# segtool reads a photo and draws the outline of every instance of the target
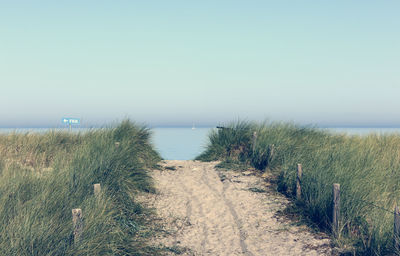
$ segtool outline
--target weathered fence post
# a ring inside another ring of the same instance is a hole
[[[100,194],[101,190],[101,186],[98,182],[97,184],[94,184],[94,194],[97,198]]]
[[[255,150],[256,143],[257,139],[257,132],[255,132],[257,131],[253,132],[253,137],[252,148],[252,152],[256,151]]]
[[[399,250],[400,248],[400,213],[399,209],[397,205],[395,205],[394,212],[394,246],[395,250]]]
[[[73,234],[74,242],[78,242],[82,236],[83,226],[82,210],[78,208],[79,209],[72,209],[72,213],[73,229]]]
[[[115,142],[115,146],[117,149],[120,145],[120,142]]]
[[[335,237],[338,237],[339,233],[339,229],[340,209],[340,184],[335,183],[334,185],[333,183],[333,205],[332,224],[332,231]]]
[[[297,170],[296,187],[296,196],[297,200],[300,200],[301,198],[301,187],[302,171],[302,166],[303,165],[299,164],[297,166]]]
[[[274,144],[273,144],[269,146],[269,154],[268,158],[269,156],[269,161],[271,161],[273,159],[274,155],[275,148]]]

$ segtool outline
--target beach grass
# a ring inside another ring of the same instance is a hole
[[[339,232],[334,238],[334,243],[343,252],[359,255],[382,255],[399,254],[398,249],[393,247],[393,208],[400,198],[400,134],[371,134],[363,136],[354,136],[343,134],[334,134],[311,127],[305,127],[288,123],[256,123],[239,121],[228,124],[224,129],[210,132],[208,148],[196,159],[205,161],[218,160],[229,163],[235,162],[251,166],[261,171],[272,172],[277,178],[277,189],[293,199],[303,215],[328,233],[332,230],[332,183],[339,183],[341,188]],[[302,187],[302,199],[295,199],[297,163],[301,163],[303,168]],[[255,141],[253,136],[255,131],[257,136]]]
[[[33,133],[19,134],[15,133],[0,135],[0,255],[156,255],[158,249],[148,245],[147,240],[153,233],[149,218],[151,211],[135,201],[135,195],[140,191],[154,192],[151,178],[147,174],[147,170],[154,167],[161,158],[149,142],[151,132],[146,128],[126,120],[114,127],[92,130],[82,133],[74,133],[51,131],[41,134]],[[83,223],[82,237],[77,241],[73,240],[72,208],[82,208]],[[96,182],[101,184],[101,192],[98,197],[94,197],[93,186]]]

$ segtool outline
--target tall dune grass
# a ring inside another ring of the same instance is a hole
[[[210,134],[210,142],[205,152],[197,158],[201,160],[215,160],[236,161],[249,164],[263,171],[267,170],[275,173],[278,178],[278,190],[294,198],[296,177],[296,167],[299,162],[303,165],[302,194],[303,198],[295,203],[302,209],[302,213],[322,228],[329,232],[331,228],[332,208],[332,183],[341,183],[341,207],[340,230],[339,237],[334,241],[345,251],[351,251],[361,255],[382,255],[399,253],[393,246],[393,205],[400,200],[400,134],[354,136],[339,134],[333,134],[312,128],[306,128],[291,124],[262,124],[242,122],[228,124],[228,129],[221,129]],[[252,146],[252,135],[255,130],[258,134],[254,152]],[[271,155],[271,145],[274,145],[274,154]]]
[[[90,131],[82,134],[75,134],[53,131],[43,134],[12,134],[0,136],[0,255],[154,255],[156,250],[146,245],[146,236],[152,232],[146,226],[148,211],[135,201],[135,193],[139,191],[153,191],[151,180],[146,173],[146,169],[154,166],[160,159],[149,143],[150,132],[145,128],[126,121],[114,128]],[[83,238],[77,243],[73,243],[72,232],[72,219],[71,212],[72,208],[82,208],[84,220]],[[101,199],[97,200],[93,194],[93,183],[100,183],[102,187]],[[115,146],[115,142],[120,142],[119,148]]]

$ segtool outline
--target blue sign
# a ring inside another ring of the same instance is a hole
[[[73,125],[71,124],[78,125],[80,124],[80,119],[78,118],[62,118],[62,123],[64,124],[68,124]]]

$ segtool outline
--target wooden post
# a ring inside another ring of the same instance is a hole
[[[97,198],[100,194],[101,190],[101,186],[98,182],[97,184],[94,184],[94,194]]]
[[[399,250],[400,248],[400,213],[399,209],[397,205],[395,205],[394,212],[394,246],[395,250]]]
[[[340,184],[335,183],[334,185],[333,183],[333,205],[332,224],[332,231],[335,237],[338,237],[339,233],[339,229],[340,209]]]
[[[275,148],[274,144],[273,144],[269,146],[269,154],[268,158],[269,156],[269,161],[271,161],[272,160],[274,156],[274,152]]]
[[[83,226],[82,210],[78,208],[79,209],[72,209],[72,214],[73,228],[73,232],[74,242],[78,242],[82,236]]]
[[[120,145],[120,142],[115,142],[115,146],[117,149]]]
[[[299,164],[297,166],[297,170],[296,187],[296,196],[297,200],[300,200],[301,198],[301,187],[302,171],[302,166],[303,165]]]
[[[255,150],[256,143],[257,139],[257,132],[255,132],[257,131],[253,132],[253,139],[252,148],[252,152],[256,151]]]

